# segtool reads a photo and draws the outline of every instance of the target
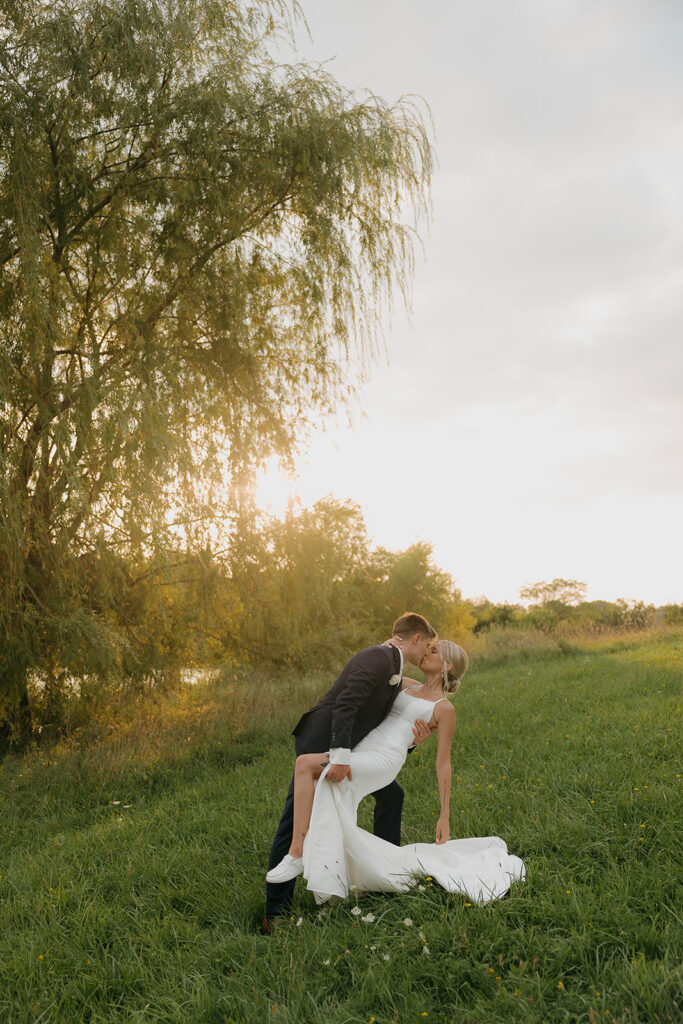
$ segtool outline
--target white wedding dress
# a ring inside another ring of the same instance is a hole
[[[351,889],[365,891],[408,891],[421,877],[430,876],[446,890],[462,894],[473,902],[484,903],[503,896],[513,881],[525,879],[525,868],[520,858],[508,854],[505,842],[497,837],[454,839],[443,844],[421,843],[398,847],[358,827],[356,823],[358,806],[362,798],[394,781],[406,759],[408,747],[413,743],[413,725],[420,717],[429,723],[434,709],[433,702],[408,695],[402,690],[384,720],[352,749],[350,762],[352,781],[345,779],[338,783],[325,782],[327,767],[317,783],[310,825],[303,847],[303,875],[318,904],[335,897],[345,898]]]

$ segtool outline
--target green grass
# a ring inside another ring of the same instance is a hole
[[[475,666],[458,694],[451,834],[498,834],[527,862],[528,878],[499,903],[479,908],[428,883],[406,895],[362,895],[358,905],[377,920],[364,924],[343,904],[321,917],[299,881],[293,913],[269,939],[254,932],[263,902],[263,875],[292,765],[290,727],[323,683],[262,682],[235,701],[235,684],[225,679],[193,697],[195,708],[234,707],[220,723],[213,712],[170,753],[168,743],[153,757],[110,758],[106,746],[91,754],[64,750],[7,761],[0,774],[0,1021],[9,1024],[48,1022],[155,1022],[360,1024],[394,1022],[680,1022],[683,945],[680,724],[683,633],[672,631],[602,647],[568,647],[562,655],[516,658],[499,667]],[[404,842],[432,837],[437,811],[433,740],[409,759],[400,779],[406,791]],[[361,823],[369,824],[370,804],[362,808]]]

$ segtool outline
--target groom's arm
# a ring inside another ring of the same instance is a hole
[[[358,711],[378,687],[388,682],[394,672],[393,657],[387,650],[378,647],[372,648],[353,659],[344,686],[337,697],[333,709],[330,740],[331,760],[333,764],[349,764],[353,728]]]

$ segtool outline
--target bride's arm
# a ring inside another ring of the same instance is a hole
[[[436,844],[445,843],[450,837],[450,796],[452,772],[451,763],[451,751],[456,722],[455,712],[450,702],[441,702],[435,710],[435,716],[438,732],[438,742],[436,760],[436,772],[438,781],[440,805],[440,814],[436,829]]]

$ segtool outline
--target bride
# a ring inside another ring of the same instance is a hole
[[[449,640],[434,642],[419,664],[426,681],[421,685],[403,678],[401,689],[386,718],[351,750],[349,774],[338,783],[325,782],[330,768],[326,753],[303,754],[297,758],[294,779],[294,822],[292,843],[284,859],[265,876],[269,883],[282,883],[302,874],[317,903],[348,896],[350,889],[370,891],[407,891],[421,877],[429,875],[445,889],[465,895],[474,902],[483,903],[506,894],[512,881],[525,879],[524,862],[508,853],[505,842],[497,837],[450,839],[451,746],[456,724],[455,712],[446,695],[456,693],[468,664],[464,649]],[[363,797],[394,781],[413,742],[413,725],[421,718],[438,734],[436,769],[439,788],[439,813],[434,844],[420,843],[398,847],[356,826],[357,808]]]

